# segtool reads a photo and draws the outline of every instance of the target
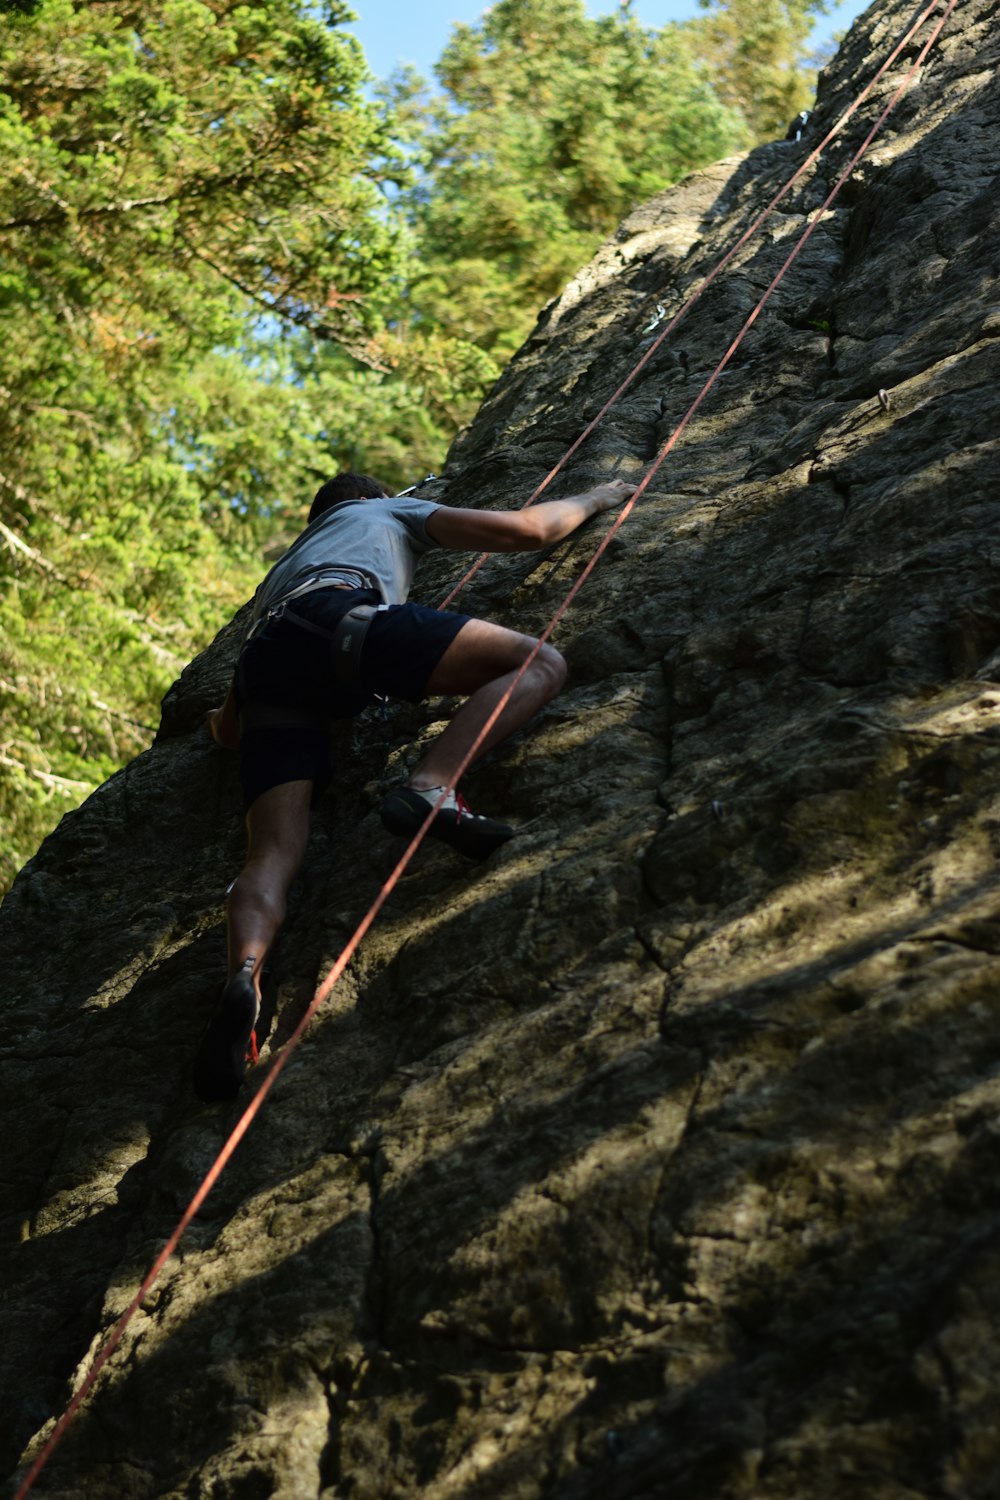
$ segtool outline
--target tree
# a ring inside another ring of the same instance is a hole
[[[368,361],[404,257],[404,233],[385,209],[383,188],[404,175],[382,111],[361,96],[366,67],[357,45],[337,28],[351,13],[336,0],[318,14],[301,0],[95,0],[43,0],[0,15],[0,301],[6,333],[0,352],[0,817],[7,832],[0,875],[9,877],[57,813],[148,741],[160,695],[174,673],[248,592],[260,567],[251,552],[290,501],[298,514],[315,484],[307,442],[324,420],[289,376],[279,330],[290,329]]]
[[[783,137],[790,120],[813,101],[815,78],[805,47],[815,16],[828,10],[824,0],[699,0],[708,15],[689,23],[697,40],[699,54],[707,64],[720,98],[744,118],[753,143]]]
[[[404,198],[420,245],[421,265],[410,283],[416,327],[440,329],[451,337],[474,343],[502,361],[520,345],[541,305],[556,293],[632,206],[743,142],[745,131],[739,116],[721,103],[695,53],[694,32],[675,25],[656,31],[641,26],[627,7],[612,16],[588,19],[582,0],[498,0],[475,25],[457,25],[436,69],[444,97],[422,100],[413,75],[398,80],[391,100],[401,118],[411,120],[422,175]]]

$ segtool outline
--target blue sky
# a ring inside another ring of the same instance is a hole
[[[349,0],[359,20],[344,28],[359,38],[372,71],[379,77],[386,77],[400,62],[411,62],[427,77],[444,47],[454,22],[475,22],[486,8],[483,0]],[[696,0],[637,0],[633,13],[648,27],[660,27],[671,21],[684,20],[701,13]],[[847,28],[866,7],[870,0],[841,0],[816,26],[812,39],[817,45]],[[588,0],[587,7],[592,16],[615,10],[618,0]]]

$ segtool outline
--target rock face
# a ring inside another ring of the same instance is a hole
[[[1000,1313],[1000,592],[998,10],[997,0],[962,0],[915,88],[898,108],[560,627],[571,682],[537,725],[470,778],[470,798],[520,824],[521,835],[483,868],[424,848],[300,1048],[38,1484],[38,1493],[95,1500],[375,1500],[420,1494],[436,1500],[805,1500],[988,1500],[1000,1493],[996,1319]],[[223,691],[239,636],[237,621],[168,696],[159,742],[61,825],[21,876],[2,910],[4,1118],[3,1473],[25,1462],[181,1213],[239,1111],[199,1108],[189,1092],[190,1055],[222,972],[221,896],[241,857],[235,766],[202,735],[200,716]],[[521,501],[632,366],[655,318],[672,313],[858,92],[913,18],[903,0],[882,0],[856,25],[825,79],[806,143],[769,145],[698,175],[636,212],[540,322],[430,493],[454,504]],[[308,863],[269,976],[264,1061],[280,1047],[399,851],[373,810],[441,709],[366,718],[342,739],[338,784],[317,809]],[[713,284],[553,487],[554,494],[644,472],[902,76],[901,63],[728,271]],[[493,559],[467,589],[465,607],[537,631],[595,546],[607,517],[546,556]],[[454,568],[426,572],[422,597],[436,599]]]

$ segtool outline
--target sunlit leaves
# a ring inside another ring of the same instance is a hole
[[[402,266],[401,234],[385,211],[381,185],[404,172],[381,110],[363,97],[364,62],[357,45],[301,0],[101,0],[43,0],[29,16],[0,11],[0,597],[0,817],[6,831],[1,876],[27,855],[51,815],[147,740],[161,694],[179,667],[251,590],[259,568],[259,539],[284,505],[300,513],[324,420],[261,347],[260,333],[280,341],[283,326],[368,356]],[[350,12],[331,5],[328,19],[345,20]]]
[[[413,276],[412,300],[423,324],[475,342],[504,359],[520,344],[541,304],[555,294],[631,207],[692,169],[743,143],[745,123],[720,102],[684,28],[672,26],[657,31],[641,26],[628,12],[591,20],[581,0],[498,0],[475,25],[457,26],[436,70],[445,97],[421,103],[413,76],[400,78],[394,100],[418,144],[424,179],[406,200],[422,244],[422,266]]]
[[[691,24],[701,55],[709,65],[719,96],[743,115],[754,142],[783,137],[789,121],[800,110],[810,105],[815,83],[805,45],[815,16],[828,10],[824,0],[700,0],[708,15]]]

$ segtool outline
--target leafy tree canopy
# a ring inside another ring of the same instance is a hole
[[[421,246],[421,269],[411,278],[412,300],[420,326],[431,325],[506,358],[519,346],[541,304],[554,295],[630,208],[697,167],[744,143],[748,133],[739,112],[721,102],[696,52],[697,34],[679,25],[651,31],[638,23],[629,7],[597,19],[587,17],[583,0],[498,0],[476,25],[457,25],[435,71],[443,94],[427,100],[412,74],[397,80],[391,102],[411,126],[421,171],[405,202]]]
[[[181,664],[252,587],[254,539],[296,491],[319,420],[281,354],[280,329],[301,329],[367,361],[404,261],[404,230],[385,210],[382,186],[405,175],[383,114],[361,94],[367,68],[355,42],[337,28],[351,13],[334,2],[321,17],[296,0],[93,0],[43,0],[29,13],[0,16],[0,371],[0,819],[11,834],[0,852],[8,874],[28,854],[42,824],[147,741],[162,691]]]
[[[815,85],[806,45],[815,17],[828,11],[826,0],[699,0],[708,15],[690,24],[698,51],[708,67],[719,98],[744,118],[753,143],[781,137],[794,115],[811,104]]]

